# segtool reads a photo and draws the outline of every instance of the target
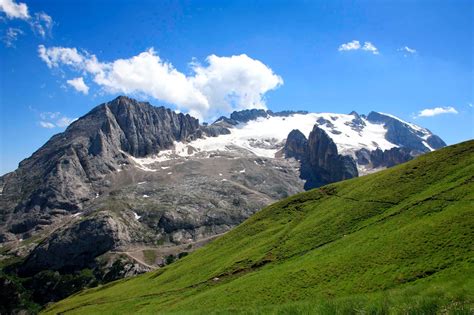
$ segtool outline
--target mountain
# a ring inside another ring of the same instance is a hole
[[[416,156],[444,146],[444,142],[428,130],[388,115],[373,112],[366,116],[357,114],[311,113],[300,111],[275,112],[255,109],[235,112],[210,124],[201,124],[193,117],[122,96],[96,107],[73,123],[64,132],[54,136],[30,157],[21,162],[17,170],[0,177],[0,229],[1,259],[5,265],[15,262],[10,268],[11,272],[25,278],[44,277],[34,287],[42,287],[44,283],[56,283],[46,279],[42,272],[49,271],[63,275],[78,275],[92,269],[94,281],[105,282],[157,268],[200,247],[214,238],[230,230],[267,205],[305,190],[380,170],[409,160]],[[63,297],[59,294],[38,298],[42,303]],[[47,274],[54,278],[58,274]]]
[[[451,314],[471,313],[474,305],[474,271],[472,260],[474,214],[472,206],[474,199],[474,141],[469,141],[418,157],[414,160],[377,173],[329,185],[290,197],[265,208],[228,233],[188,256],[166,267],[153,272],[82,292],[47,308],[45,314],[154,313],[242,313],[249,314],[302,313],[327,314],[338,313]]]

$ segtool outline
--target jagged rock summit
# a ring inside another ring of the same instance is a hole
[[[293,157],[300,161],[301,165],[301,176],[305,181],[305,189],[309,189],[358,176],[358,172],[356,162],[351,156],[338,154],[337,146],[324,130],[315,125],[310,134],[308,139],[298,130],[293,130],[289,135],[285,144],[284,151],[286,157]]]
[[[112,101],[98,106],[72,124],[62,133],[56,135],[30,157],[22,161],[16,171],[4,176],[1,206],[3,224],[10,225],[10,230],[16,234],[25,232],[37,225],[49,224],[47,214],[65,211],[80,211],[88,201],[92,200],[107,182],[103,182],[106,175],[120,170],[124,166],[130,164],[130,157],[143,157],[171,147],[175,141],[190,141],[206,135],[214,136],[229,131],[224,128],[213,126],[201,126],[198,120],[188,115],[178,114],[171,110],[163,107],[155,107],[147,103],[138,102],[128,97],[121,96]],[[17,223],[12,217],[24,213],[24,219]],[[15,211],[11,213],[8,208]]]

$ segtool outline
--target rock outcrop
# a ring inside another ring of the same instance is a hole
[[[126,227],[108,213],[100,213],[90,218],[84,220],[63,230],[57,231],[50,236],[34,249],[20,269],[20,275],[32,275],[42,270],[52,270],[64,272],[70,272],[80,270],[84,268],[92,266],[96,257],[112,249],[120,243],[130,239]]]
[[[325,131],[315,125],[307,140],[303,134],[297,130],[293,130],[288,136],[284,150],[286,158],[293,157],[301,162],[300,175],[302,179],[306,180],[305,189],[310,189],[343,180],[352,178],[358,176],[357,166],[353,158],[348,156],[339,155],[335,144]]]
[[[294,158],[300,161],[307,159],[308,153],[308,141],[302,132],[296,129],[290,132],[285,143],[284,152],[286,158]]]
[[[393,148],[389,150],[384,150],[378,149],[371,151],[364,149],[362,149],[356,152],[357,163],[360,165],[368,165],[372,168],[385,168],[394,166],[408,161],[414,158],[415,154],[410,149],[402,147],[403,148]]]

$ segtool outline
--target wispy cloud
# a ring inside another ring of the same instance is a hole
[[[378,49],[370,42],[365,42],[363,47],[361,49],[365,51],[368,51],[376,55],[380,54],[379,53]]]
[[[53,123],[44,121],[39,121],[39,125],[44,128],[51,129],[55,128],[56,127]]]
[[[47,36],[51,36],[51,31],[54,24],[52,17],[47,14],[44,12],[38,12],[40,13],[35,13],[34,18],[31,19],[30,24],[34,32],[44,38]]]
[[[417,117],[430,117],[439,115],[444,114],[458,114],[458,112],[455,108],[451,106],[446,106],[448,107],[441,107],[429,108],[421,110],[416,116]]]
[[[79,92],[83,92],[82,93],[87,95],[89,91],[89,88],[85,83],[83,79],[83,77],[78,77],[73,79],[67,80],[67,83]]]
[[[15,28],[8,28],[3,38],[2,39],[6,47],[15,47],[15,43],[20,35],[23,35],[24,33],[21,29]]]
[[[355,40],[352,41],[347,43],[342,44],[339,46],[338,51],[342,51],[361,50],[370,52],[373,54],[377,55],[380,53],[379,52],[377,48],[373,43],[365,41],[363,46],[360,42],[361,41]]]
[[[68,126],[74,121],[78,118],[70,118],[63,115],[59,112],[43,112],[39,114],[40,119],[39,124],[41,127],[49,129],[56,128],[64,128]]]
[[[0,0],[0,13],[6,14],[0,16],[6,22],[9,20],[17,19],[25,21],[30,26],[34,33],[42,38],[49,36],[51,36],[51,32],[54,24],[53,18],[44,12],[37,12],[33,14],[30,14],[27,4],[21,2],[17,3],[13,0]],[[9,27],[6,31],[3,37],[4,44],[8,47],[14,47],[14,43],[20,34],[24,34],[23,30],[17,27],[13,28]]]
[[[406,58],[407,57],[410,55],[414,55],[417,54],[417,50],[409,47],[408,46],[404,46],[404,47],[398,49],[398,51],[402,52]]]
[[[39,57],[51,68],[66,66],[73,71],[90,76],[95,84],[102,88],[103,92],[112,93],[137,94],[141,96],[148,96],[169,103],[175,104],[178,108],[199,118],[210,118],[236,110],[248,108],[266,108],[264,95],[269,91],[277,88],[283,84],[283,79],[277,75],[265,64],[244,54],[225,57],[211,55],[206,58],[206,65],[193,60],[189,65],[193,73],[188,75],[179,71],[169,62],[162,60],[153,48],[127,59],[119,59],[109,62],[99,61],[96,56],[75,48],[57,47],[47,48],[41,44],[38,48]]]

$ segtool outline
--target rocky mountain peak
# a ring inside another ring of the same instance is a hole
[[[10,226],[11,231],[22,233],[29,230],[39,224],[48,225],[51,221],[51,214],[59,211],[80,211],[86,203],[94,198],[98,192],[106,183],[106,176],[113,172],[120,171],[122,167],[133,163],[131,157],[142,157],[171,148],[175,141],[186,142],[205,136],[214,136],[228,132],[226,128],[218,127],[201,126],[198,120],[186,114],[177,113],[163,107],[156,107],[121,95],[110,102],[99,105],[73,123],[64,132],[54,136],[30,157],[21,162],[18,169],[4,178],[2,197],[0,201],[1,208],[11,210],[3,215],[2,220],[13,220],[18,222]],[[16,216],[22,216],[23,220],[15,220]]]
[[[372,111],[367,117],[367,120],[371,122],[384,124],[387,131],[385,137],[389,141],[399,146],[413,149],[422,152],[433,150],[446,146],[446,143],[437,136],[432,134],[429,130],[404,121],[391,115]]]
[[[303,133],[297,129],[293,129],[289,134],[285,143],[284,149],[284,153],[286,158],[294,158],[300,161],[304,160],[307,156],[308,141]]]
[[[259,117],[267,117],[268,115],[267,111],[263,109],[245,109],[247,110],[235,111],[230,115],[230,119],[235,121],[244,123],[253,120],[257,119]]]
[[[301,162],[300,175],[302,179],[306,180],[305,189],[309,189],[325,185],[326,184],[359,176],[355,160],[351,157],[338,154],[337,146],[324,130],[315,125],[310,134],[308,139],[298,130],[291,131],[287,138],[284,149],[285,157],[289,158],[293,157]]]

